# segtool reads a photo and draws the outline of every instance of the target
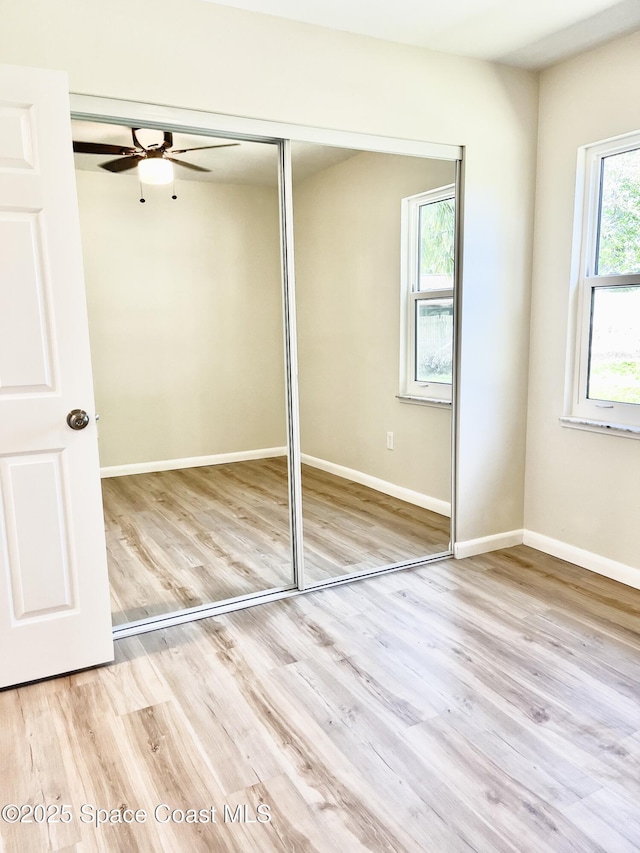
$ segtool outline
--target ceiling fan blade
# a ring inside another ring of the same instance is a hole
[[[229,144],[224,144],[204,146],[197,147],[185,149],[172,150],[171,154],[181,154],[186,153],[192,151],[210,149],[218,148],[231,147],[239,145],[241,143],[227,143]]]
[[[168,160],[171,162],[189,169],[201,172],[209,172],[212,170],[183,161],[172,158],[165,155],[164,159]]]
[[[141,154],[136,154],[120,158],[100,164],[100,167],[114,173],[121,172],[135,167],[142,158]]]
[[[116,155],[127,154],[131,154],[136,150],[128,146],[88,142],[73,141],[73,149],[76,153],[99,154],[111,154]]]

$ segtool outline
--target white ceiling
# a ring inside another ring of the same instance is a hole
[[[533,68],[540,68],[640,27],[640,0],[205,0],[210,2],[392,41],[425,47],[433,50]]]

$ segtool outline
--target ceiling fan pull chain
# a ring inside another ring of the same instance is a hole
[[[140,190],[140,200],[139,198],[140,203],[145,203],[146,201],[145,197],[144,199],[143,191],[142,182],[139,182]]]

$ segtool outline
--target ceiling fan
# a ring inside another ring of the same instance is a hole
[[[177,164],[191,170],[208,173],[212,170],[181,160],[175,159],[172,155],[188,153],[192,151],[236,146],[240,143],[229,143],[201,146],[184,149],[173,149],[173,132],[163,131],[163,141],[145,146],[140,141],[137,135],[139,128],[131,128],[133,146],[128,146],[91,142],[73,141],[73,151],[79,153],[109,155],[120,155],[115,159],[99,164],[101,168],[114,173],[123,172],[138,166],[141,181],[148,183],[170,183],[173,179],[173,170],[171,164]]]

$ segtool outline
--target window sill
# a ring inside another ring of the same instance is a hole
[[[559,418],[562,427],[577,429],[604,434],[612,434],[627,438],[640,439],[640,426],[618,424],[584,418],[563,416]]]
[[[421,397],[409,395],[396,395],[396,398],[402,403],[406,403],[416,405],[422,405],[440,408],[451,408],[451,401],[442,399],[435,398]]]

